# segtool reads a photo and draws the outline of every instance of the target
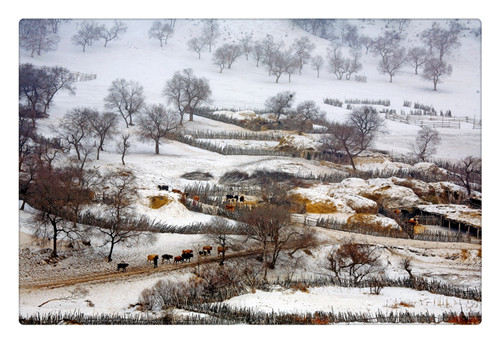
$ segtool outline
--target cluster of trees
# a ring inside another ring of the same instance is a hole
[[[72,73],[67,69],[59,66],[49,67],[44,66],[40,67],[28,63],[19,65],[19,91],[20,113],[23,117],[30,117],[32,120],[32,125],[35,126],[35,122],[38,117],[48,116],[47,112],[53,102],[54,96],[60,91],[66,91],[70,94],[75,94],[74,77]]]
[[[345,154],[349,159],[353,170],[357,170],[353,159],[372,146],[376,135],[385,132],[385,119],[379,115],[377,110],[371,106],[363,106],[355,108],[348,114],[348,118],[344,123],[334,122],[326,122],[327,132],[322,136],[321,141],[323,150],[329,151],[333,154]]]
[[[21,48],[31,53],[30,57],[34,57],[35,53],[40,56],[42,52],[46,52],[56,50],[60,39],[58,35],[57,36],[59,26],[61,23],[69,21],[68,19],[22,19],[19,24],[19,43]]]
[[[112,26],[108,27],[103,24],[98,24],[92,21],[84,21],[79,24],[79,28],[76,34],[71,37],[71,41],[76,45],[81,46],[84,53],[87,46],[91,46],[96,41],[103,39],[104,41],[104,46],[105,48],[110,40],[119,39],[119,36],[127,31],[126,25],[121,21],[115,20]]]
[[[308,131],[312,129],[313,124],[323,124],[325,121],[326,112],[322,111],[318,105],[313,100],[306,100],[299,103],[295,109],[292,107],[295,100],[295,92],[289,91],[284,91],[270,97],[265,100],[265,110],[276,115],[276,122],[281,123],[283,128],[303,132]],[[281,115],[286,115],[286,119],[281,120]]]
[[[225,69],[230,69],[234,62],[244,54],[247,60],[251,54],[255,59],[258,67],[261,61],[265,66],[269,74],[275,77],[275,82],[278,83],[281,76],[287,74],[290,83],[292,74],[296,73],[301,74],[303,67],[312,58],[311,54],[315,47],[308,37],[304,37],[295,40],[292,46],[285,50],[283,41],[275,41],[273,36],[268,34],[265,38],[257,41],[253,41],[252,34],[247,33],[238,39],[238,42],[226,43],[220,46],[214,51],[213,58],[213,63],[218,66],[220,74]],[[210,52],[222,35],[220,25],[216,20],[211,19],[204,21],[200,36],[192,38],[187,42],[188,49],[197,53],[199,58],[201,58],[201,53],[206,50]],[[317,56],[315,67],[318,71],[323,62]]]

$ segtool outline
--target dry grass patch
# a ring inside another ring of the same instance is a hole
[[[153,209],[158,209],[165,205],[171,204],[170,203],[174,200],[169,197],[165,196],[150,196],[149,198],[150,202],[149,207]]]

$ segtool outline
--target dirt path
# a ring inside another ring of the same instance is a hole
[[[19,286],[20,290],[25,291],[45,288],[50,289],[74,285],[82,283],[88,283],[93,284],[137,279],[154,275],[166,274],[175,271],[190,268],[219,261],[219,257],[215,256],[207,256],[199,260],[196,256],[193,261],[176,264],[172,263],[159,264],[157,268],[153,268],[152,265],[140,266],[129,266],[126,272],[119,272],[115,269],[107,271],[96,272],[67,276],[56,279],[50,277],[29,281],[21,281]],[[389,248],[396,247],[424,249],[480,249],[482,244],[470,243],[458,243],[432,242],[413,240],[373,236],[319,228],[315,228],[319,235],[319,241],[313,245],[337,244],[352,240],[362,243],[382,245]],[[226,254],[226,259],[232,259],[259,255],[259,250],[246,250],[238,252]]]
[[[183,269],[190,268],[210,263],[218,262],[220,258],[216,256],[203,257],[200,261],[196,260],[189,262],[184,262],[176,264],[170,263],[159,264],[157,269],[150,265],[138,267],[127,267],[127,272],[119,272],[115,270],[111,271],[87,273],[74,276],[70,276],[55,280],[51,278],[42,279],[34,281],[24,282],[19,285],[20,290],[30,290],[46,288],[50,289],[68,286],[83,283],[89,283],[96,284],[122,280],[126,280],[158,274],[167,273]],[[226,254],[226,260],[237,258],[254,256],[260,253],[256,250],[247,250],[245,251]]]

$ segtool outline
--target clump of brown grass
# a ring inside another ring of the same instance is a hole
[[[458,315],[449,317],[445,322],[454,324],[469,325],[476,325],[480,324],[482,320],[481,316],[472,315],[468,316],[467,316],[462,312]]]
[[[306,198],[300,194],[292,194],[289,198],[293,205],[301,205],[305,207],[305,212],[310,213],[318,213],[322,214],[329,213],[334,213],[338,211],[337,208],[333,202],[326,200],[321,201],[317,202],[312,202],[310,199]]]
[[[401,307],[407,308],[411,308],[416,307],[412,304],[407,302],[401,301],[398,303],[396,303],[389,307],[393,309],[397,309]]]
[[[172,199],[166,196],[151,196],[150,198],[149,196],[150,204],[150,208],[154,209],[158,209],[165,205],[166,205],[172,202]]]
[[[309,293],[308,287],[302,283],[299,283],[290,287],[294,290],[298,290],[305,293]]]

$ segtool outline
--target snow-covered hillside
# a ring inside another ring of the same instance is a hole
[[[313,100],[326,112],[329,119],[343,121],[348,111],[344,105],[342,109],[322,103],[324,98],[351,99],[390,100],[392,110],[409,112],[409,107],[403,107],[403,101],[415,102],[434,107],[438,112],[450,110],[453,116],[481,119],[481,59],[480,38],[475,37],[467,31],[460,37],[461,45],[447,60],[453,65],[453,73],[440,84],[437,91],[433,91],[432,82],[424,80],[409,66],[403,67],[390,84],[388,76],[380,73],[377,69],[379,58],[370,53],[361,56],[362,70],[357,74],[368,77],[366,83],[349,80],[338,80],[323,66],[319,78],[309,64],[305,66],[301,75],[292,75],[290,84],[284,75],[276,84],[275,78],[269,75],[262,65],[257,67],[254,59],[250,56],[248,62],[243,55],[232,66],[221,73],[212,60],[213,52],[203,51],[199,60],[197,53],[188,50],[187,40],[200,35],[202,24],[200,20],[176,20],[175,32],[166,45],[161,48],[158,41],[147,37],[153,20],[138,20],[125,20],[127,31],[120,39],[109,42],[107,47],[99,40],[82,52],[81,46],[73,45],[71,38],[76,32],[81,21],[75,20],[61,25],[58,49],[32,58],[28,52],[20,49],[20,63],[32,63],[36,65],[62,66],[72,71],[98,75],[95,80],[77,83],[76,96],[71,96],[61,92],[57,94],[50,111],[51,117],[47,122],[59,119],[70,109],[79,106],[96,107],[99,111],[104,109],[104,98],[112,81],[118,78],[137,81],[144,87],[147,104],[167,103],[162,93],[165,83],[177,71],[187,68],[192,68],[196,76],[208,78],[212,92],[212,106],[223,108],[250,109],[263,109],[265,100],[281,91],[287,90],[296,91],[296,104],[304,100]],[[237,42],[244,34],[251,34],[254,40],[264,39],[267,34],[272,35],[275,41],[283,41],[289,48],[297,38],[307,37],[317,46],[311,55],[319,55],[326,59],[327,49],[330,44],[327,40],[316,37],[291,24],[289,20],[245,20],[227,19],[220,21],[222,34],[218,44]],[[470,155],[481,156],[481,130],[472,130],[472,124],[462,123],[461,129],[439,129],[442,140],[435,158],[455,159]],[[387,121],[388,133],[378,138],[375,147],[389,152],[404,154],[409,152],[408,144],[414,141],[420,127],[391,121]],[[422,45],[418,34],[432,25],[433,20],[411,20],[406,30],[408,45]],[[363,22],[352,20],[359,28],[359,34],[376,37],[386,30],[386,21],[380,20]],[[477,28],[481,23],[476,20],[468,20],[463,23],[470,28]],[[97,21],[111,26],[113,20]],[[350,56],[347,48],[343,55]]]
[[[101,40],[86,48],[85,52],[70,40],[83,20],[74,20],[60,25],[58,49],[33,57],[21,48],[19,62],[43,66],[60,66],[79,73],[96,75],[95,79],[75,83],[77,94],[57,93],[49,110],[50,117],[37,120],[37,130],[49,136],[68,111],[76,107],[91,107],[104,112],[104,99],[113,80],[120,78],[137,81],[143,86],[147,104],[168,103],[161,91],[176,71],[191,67],[196,76],[207,78],[212,92],[211,105],[229,116],[254,115],[254,110],[264,110],[266,99],[288,89],[296,93],[295,106],[305,100],[313,100],[330,120],[343,121],[349,112],[345,105],[341,108],[324,104],[324,98],[349,99],[390,100],[390,110],[410,112],[404,101],[416,102],[434,107],[438,112],[451,110],[453,117],[481,119],[481,40],[466,29],[460,37],[461,45],[447,60],[453,65],[453,72],[434,92],[432,83],[414,74],[413,67],[405,66],[391,81],[377,70],[379,58],[370,53],[361,56],[362,70],[358,73],[368,81],[338,80],[323,67],[319,76],[308,64],[300,75],[282,76],[277,84],[263,66],[257,66],[252,56],[238,58],[232,67],[221,72],[213,62],[213,52],[202,51],[201,58],[187,47],[187,40],[200,35],[203,22],[197,19],[176,21],[174,34],[163,47],[147,33],[154,20],[122,20],[128,31],[104,47]],[[98,161],[92,155],[86,166],[97,169],[103,174],[118,170],[131,170],[137,178],[137,198],[131,209],[134,213],[171,226],[195,225],[210,222],[215,215],[191,211],[183,205],[181,195],[157,189],[159,184],[182,190],[194,185],[227,186],[227,192],[234,190],[221,181],[230,172],[240,172],[249,177],[244,186],[253,183],[249,176],[264,171],[288,173],[301,181],[288,195],[304,201],[304,212],[294,213],[295,224],[301,227],[308,219],[331,218],[347,223],[351,217],[367,218],[387,230],[402,231],[395,219],[382,216],[378,208],[412,211],[419,206],[428,212],[446,216],[452,210],[454,218],[468,214],[467,224],[481,227],[481,210],[462,211],[459,207],[446,207],[450,193],[465,197],[465,188],[445,182],[428,183],[418,179],[384,178],[376,176],[367,180],[347,176],[351,166],[288,156],[224,155],[173,140],[162,140],[159,154],[155,154],[153,141],[140,141],[135,126],[127,128],[120,117],[119,131],[132,133],[131,149],[125,157],[126,166],[122,166],[121,157],[115,150],[117,136],[107,141]],[[194,264],[174,270],[173,264],[160,266],[157,271],[147,263],[146,256],[150,254],[179,254],[184,248],[199,251],[204,244],[213,244],[206,235],[156,232],[153,240],[130,245],[120,244],[115,247],[113,264],[106,260],[108,249],[102,234],[92,232],[91,245],[68,246],[67,241],[61,240],[61,260],[47,262],[51,241],[34,236],[36,210],[27,205],[25,211],[19,211],[20,249],[20,290],[19,313],[24,316],[39,313],[80,311],[85,314],[135,314],[139,312],[137,305],[142,291],[160,280],[185,280],[193,276]],[[358,233],[307,226],[317,234],[317,244],[290,254],[282,253],[275,269],[269,272],[271,279],[294,275],[309,279],[327,273],[324,263],[332,247],[353,240],[376,246],[380,252],[380,277],[401,278],[408,276],[400,266],[403,257],[412,258],[413,274],[461,288],[481,288],[482,249],[480,240],[475,237],[466,242],[432,242],[365,235]],[[481,312],[481,302],[404,288],[386,287],[380,295],[371,294],[367,288],[311,287],[305,293],[277,287],[270,292],[258,291],[227,300],[230,305],[285,312],[343,311],[388,312],[392,310],[422,313],[429,311],[437,315],[451,311]],[[253,20],[219,19],[222,35],[217,45],[235,41],[250,33],[255,41],[270,35],[290,48],[296,39],[306,36],[317,46],[311,55],[320,55],[325,59],[330,42],[308,33],[286,20],[271,19]],[[466,122],[460,122],[460,128],[437,128],[442,139],[434,158],[454,161],[470,155],[481,158],[481,130]],[[311,150],[318,146],[318,134],[280,133],[282,140],[269,141],[199,138],[201,142],[212,141],[221,146],[231,146],[278,151],[296,148]],[[376,138],[374,148],[396,155],[407,155],[421,127],[387,120],[387,132]],[[392,162],[387,155],[378,152],[360,156],[358,169],[362,172],[408,171],[418,175],[445,173],[431,163],[409,164]],[[183,130],[187,133],[206,131],[250,132],[244,128],[195,115],[192,123],[185,118]],[[432,25],[433,20],[411,20],[406,30],[408,45],[420,45],[419,33]],[[373,38],[387,29],[387,22],[382,20],[364,21],[350,20],[364,34]],[[137,275],[117,274],[115,262],[124,260]],[[242,253],[255,247],[233,236],[236,248],[229,253]],[[111,278],[63,284],[67,279],[95,275]],[[150,203],[151,196],[166,196],[168,204],[154,209]],[[91,211],[103,213],[108,209],[103,203],[91,203]],[[477,29],[481,24],[476,20],[463,20],[466,28]],[[339,175],[343,182],[323,181],[323,175]],[[256,205],[262,198],[257,194],[243,194]],[[39,286],[50,281],[62,283],[51,287]],[[95,20],[109,26],[113,20]],[[187,177],[188,172],[205,178]]]

